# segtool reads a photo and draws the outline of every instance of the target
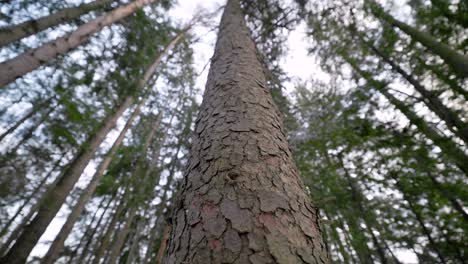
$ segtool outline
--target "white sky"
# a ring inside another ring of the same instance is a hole
[[[292,91],[294,86],[294,80],[307,80],[311,78],[326,82],[330,81],[330,76],[321,70],[316,60],[307,54],[308,43],[306,39],[304,25],[300,25],[295,30],[291,32],[287,42],[289,51],[281,61],[281,65],[288,75],[292,78],[293,82],[285,84],[288,93]],[[210,66],[206,66],[212,56],[217,32],[213,31],[209,32],[208,28],[200,26],[196,26],[191,30],[195,35],[200,38],[199,42],[193,45],[194,51],[194,65],[197,73],[204,72],[196,79],[196,85],[203,90],[205,85],[207,74]],[[204,8],[210,11],[214,10],[225,3],[225,0],[179,0],[177,5],[169,11],[169,15],[175,20],[183,24],[191,19],[196,11]],[[40,242],[32,252],[31,256],[42,256],[47,250],[48,246],[44,242],[52,241],[65,221],[64,217],[69,213],[68,209],[62,207],[62,209],[41,238]],[[407,251],[395,251],[399,259],[405,263],[417,263],[417,259],[414,253]],[[94,171],[93,166],[88,166],[85,175],[91,175]],[[214,23],[219,24],[219,15]],[[80,180],[81,185],[87,181]],[[110,145],[111,141],[106,143]]]

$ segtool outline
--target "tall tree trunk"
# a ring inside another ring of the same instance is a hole
[[[432,65],[428,64],[425,60],[418,57],[418,62],[425,68],[430,70],[437,78],[445,83],[451,89],[453,93],[463,96],[463,97],[467,102],[468,100],[468,90],[467,90],[458,84],[458,80],[450,78],[449,75],[444,72],[440,69],[438,65]]]
[[[65,8],[57,12],[41,18],[30,20],[19,24],[6,27],[0,29],[0,47],[4,46],[12,42],[16,41],[34,34],[54,26],[56,26],[64,22],[72,20],[79,17],[84,14],[97,9],[112,2],[112,0],[97,0],[86,4],[82,4],[78,6],[69,8]]]
[[[256,49],[243,19],[238,0],[229,0],[225,8],[201,109],[198,117],[186,174],[184,178],[179,199],[174,208],[174,222],[163,263],[219,263],[223,261],[245,263],[275,262],[280,263],[328,263],[328,256],[322,239],[317,209],[311,205],[295,167],[282,126],[280,114],[273,102],[267,86],[261,63],[257,59]]]
[[[0,141],[2,141],[5,137],[13,132],[27,120],[37,113],[37,111],[44,107],[48,107],[48,106],[51,102],[53,98],[53,97],[48,98],[48,99],[33,106],[31,110],[26,114],[12,126],[10,127],[4,132],[0,135]]]
[[[423,233],[427,238],[429,242],[430,247],[432,248],[437,255],[441,263],[447,263],[444,256],[443,255],[440,251],[438,246],[433,238],[430,230],[429,230],[424,222],[422,217],[419,211],[414,205],[412,200],[408,195],[403,186],[398,178],[398,176],[393,173],[390,173],[390,176],[396,181],[396,185],[399,190],[402,194],[404,199],[408,204],[409,208],[413,213],[415,216],[417,221],[420,226]]]
[[[468,145],[468,128],[467,124],[460,119],[456,113],[443,104],[436,94],[428,90],[417,80],[398,65],[391,59],[385,54],[379,50],[373,45],[364,40],[363,40],[371,49],[372,51],[390,65],[392,69],[402,75],[422,96],[426,105],[432,111],[440,118],[445,122],[447,126],[454,134],[458,136]]]
[[[36,49],[32,49],[18,56],[4,62],[0,63],[0,89],[20,77],[34,70],[40,66],[49,62],[58,56],[64,54],[80,45],[88,40],[91,35],[99,31],[103,28],[130,15],[138,9],[146,5],[156,1],[157,0],[135,0],[129,4],[115,9],[89,22],[82,25],[71,33],[44,44]]]
[[[434,142],[434,144],[441,148],[446,157],[447,157],[468,177],[468,158],[464,152],[460,150],[452,140],[444,137],[428,125],[424,119],[418,116],[405,104],[387,91],[387,87],[386,83],[373,79],[370,73],[362,70],[360,68],[356,61],[351,58],[346,54],[342,53],[343,58],[349,63],[354,70],[358,73],[374,88],[387,98],[387,100],[406,116],[411,123],[416,126],[421,133]]]
[[[65,171],[63,172],[55,186],[48,192],[37,213],[33,220],[27,225],[21,235],[6,255],[0,259],[0,262],[15,264],[16,263],[24,263],[33,248],[59,210],[90,160],[93,158],[98,148],[115,125],[118,119],[132,104],[134,100],[130,95],[117,108],[114,113],[109,114],[102,123],[100,128],[87,140],[86,147],[83,147]]]
[[[48,264],[54,263],[59,254],[63,248],[66,239],[70,233],[76,221],[79,217],[84,209],[87,203],[92,196],[111,162],[113,157],[121,145],[128,131],[133,125],[134,120],[139,116],[142,108],[146,100],[143,98],[133,111],[122,130],[103,160],[101,162],[87,187],[80,196],[63,226],[50,247],[41,263]]]
[[[370,0],[371,5],[371,9],[375,16],[382,19],[387,23],[394,27],[398,28],[407,34],[413,39],[417,41],[427,48],[435,54],[439,56],[454,70],[456,74],[463,78],[468,77],[468,57],[467,57],[445,44],[440,42],[428,33],[420,31],[413,27],[407,24],[396,19],[392,16],[384,11],[383,8],[376,3],[375,0]]]
[[[83,252],[86,252],[88,249],[88,247],[94,237],[97,227],[101,227],[101,223],[107,211],[110,207],[116,195],[114,193],[105,206],[102,213],[97,221],[95,228],[92,228],[95,220],[97,216],[98,211],[97,209],[91,221],[87,227],[80,240],[78,244],[74,249],[70,255],[69,260],[68,258],[68,263],[71,263],[78,254],[79,249],[83,248]],[[101,205],[104,200],[103,200],[99,206],[101,209]],[[81,261],[77,263],[82,263]]]
[[[115,264],[117,260],[121,253],[121,249],[130,230],[130,228],[136,215],[137,208],[135,206],[131,206],[129,209],[128,215],[125,219],[125,223],[123,227],[116,233],[116,237],[111,247],[108,261],[105,263],[114,264]]]
[[[57,169],[62,161],[64,157],[67,153],[65,152],[55,163],[51,169],[40,183],[26,200],[24,201],[23,205],[19,208],[15,214],[4,227],[2,230],[1,235],[5,235],[8,230],[8,228],[22,211],[26,205],[28,205],[33,198],[39,194],[40,197],[38,199],[29,209],[28,213],[15,228],[11,233],[6,242],[1,246],[0,251],[0,256],[3,256],[10,246],[13,241],[17,239],[21,232],[32,217],[36,212],[41,202],[44,198],[41,193],[43,185],[46,183],[49,178]],[[47,186],[45,189],[49,189]]]
[[[125,209],[126,203],[125,199],[128,194],[128,190],[126,190],[115,212],[112,217],[112,219],[104,233],[104,235],[100,241],[96,244],[97,248],[94,251],[94,258],[92,263],[95,264],[99,264],[101,259],[104,255],[107,248],[109,244],[111,236],[113,232],[114,231],[119,218],[124,209]]]
[[[131,244],[129,249],[128,252],[127,258],[125,263],[128,264],[132,264],[134,263],[137,251],[139,249],[138,245],[141,237],[141,232],[143,231],[145,222],[142,220],[138,221],[137,221],[136,225],[137,225],[136,229],[131,240]]]

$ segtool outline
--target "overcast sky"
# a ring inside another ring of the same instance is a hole
[[[306,80],[311,78],[326,82],[330,81],[330,77],[320,69],[317,61],[312,57],[307,55],[307,42],[304,25],[300,25],[294,31],[290,33],[288,40],[288,52],[281,62],[282,67],[293,81],[284,85],[290,93],[294,86],[294,80]],[[216,39],[216,31],[211,31],[207,27],[197,26],[191,30],[200,40],[194,44],[194,56],[195,68],[197,73],[203,73],[196,79],[196,85],[203,90],[209,68],[209,60],[213,54],[213,50]],[[196,11],[202,8],[212,11],[225,4],[225,0],[179,0],[177,5],[168,12],[170,16],[181,24],[184,24],[192,18]],[[32,256],[42,256],[47,250],[48,246],[43,242],[52,241],[65,221],[65,216],[69,213],[62,209],[58,215],[51,224],[43,236],[38,244],[32,252]],[[416,257],[412,252],[406,251],[396,251],[398,257],[406,263],[417,263]],[[94,171],[93,166],[89,166],[86,171],[86,175],[91,175]],[[220,14],[214,22],[216,26],[219,22]],[[109,146],[113,142],[107,142]]]

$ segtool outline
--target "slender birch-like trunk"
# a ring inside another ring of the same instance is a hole
[[[129,4],[115,9],[89,22],[82,25],[72,32],[63,37],[58,38],[52,41],[46,43],[36,49],[32,49],[7,61],[0,63],[0,89],[20,77],[34,70],[44,64],[48,63],[60,55],[64,54],[89,40],[90,36],[104,28],[128,16],[144,6],[157,1],[158,0],[135,0]]]
[[[75,7],[65,8],[47,16],[36,19],[30,20],[19,24],[6,27],[0,28],[0,47],[7,45],[13,42],[32,35],[39,32],[49,28],[77,18],[84,14],[97,9],[108,4],[112,2],[112,0],[97,0],[86,4],[82,4]]]

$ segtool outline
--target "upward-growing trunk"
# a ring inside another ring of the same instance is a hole
[[[451,139],[441,136],[438,132],[428,125],[426,121],[415,113],[405,104],[400,100],[388,92],[386,83],[373,79],[370,73],[362,70],[356,62],[346,54],[343,53],[342,56],[352,67],[359,74],[374,88],[378,91],[407,118],[412,124],[416,126],[421,133],[434,142],[434,144],[441,148],[446,157],[450,159],[467,177],[468,175],[468,158],[464,152],[458,148],[456,144]]]
[[[33,106],[32,109],[19,120],[16,122],[4,132],[0,135],[0,141],[2,141],[5,137],[13,132],[27,120],[37,113],[38,110],[42,110],[41,108],[45,107],[47,108],[51,102],[53,98],[53,97],[48,98],[48,99]]]
[[[249,263],[328,263],[328,256],[322,238],[317,209],[312,206],[294,164],[283,129],[280,114],[269,93],[261,64],[257,58],[256,49],[243,19],[238,0],[229,0],[225,8],[203,100],[197,122],[187,169],[181,188],[180,197],[174,208],[173,226],[163,263]]]
[[[34,70],[40,66],[49,62],[58,56],[64,54],[80,45],[88,40],[91,35],[99,31],[103,28],[114,23],[115,22],[126,17],[140,8],[157,0],[136,0],[129,4],[115,9],[91,21],[80,26],[73,32],[44,44],[36,49],[32,49],[7,61],[0,63],[0,89],[20,77]]]
[[[445,122],[447,126],[452,132],[458,136],[468,145],[468,127],[466,123],[462,121],[454,111],[445,106],[435,93],[428,90],[417,80],[410,74],[408,73],[385,54],[379,50],[371,44],[366,42],[374,53],[383,59],[387,63],[391,66],[392,69],[400,74],[421,94],[423,98],[425,103],[431,111],[432,111],[441,119]]]
[[[440,42],[428,33],[420,31],[413,27],[407,24],[396,19],[392,16],[384,11],[374,0],[370,0],[372,9],[372,11],[376,17],[383,19],[384,21],[394,27],[398,28],[407,34],[413,39],[417,41],[427,48],[435,54],[439,56],[454,70],[456,74],[463,78],[468,77],[468,57],[467,57],[445,44]]]
[[[54,26],[56,26],[64,22],[72,20],[79,17],[84,14],[97,9],[107,4],[112,2],[112,0],[97,0],[92,2],[74,7],[69,8],[65,8],[57,12],[41,18],[30,20],[19,24],[6,27],[0,29],[0,47],[4,46],[12,42],[16,41],[34,34]]]
[[[121,105],[117,108],[115,112],[106,117],[101,126],[96,133],[91,136],[87,142],[86,148],[82,148],[70,165],[62,174],[57,182],[46,195],[35,217],[25,228],[23,232],[12,247],[5,256],[0,259],[0,263],[24,263],[37,242],[57,213],[68,195],[77,181],[90,160],[94,157],[95,153],[110,131],[115,125],[117,120],[132,104],[134,100],[133,97],[127,97]]]
[[[137,105],[132,114],[127,121],[124,127],[103,160],[98,167],[90,182],[79,198],[63,226],[50,247],[42,262],[44,264],[54,263],[59,254],[63,248],[65,241],[72,229],[74,224],[81,214],[87,202],[92,196],[104,174],[111,162],[113,157],[122,143],[128,130],[132,127],[134,120],[139,116],[141,109],[144,104],[145,100],[141,100],[141,102]]]

